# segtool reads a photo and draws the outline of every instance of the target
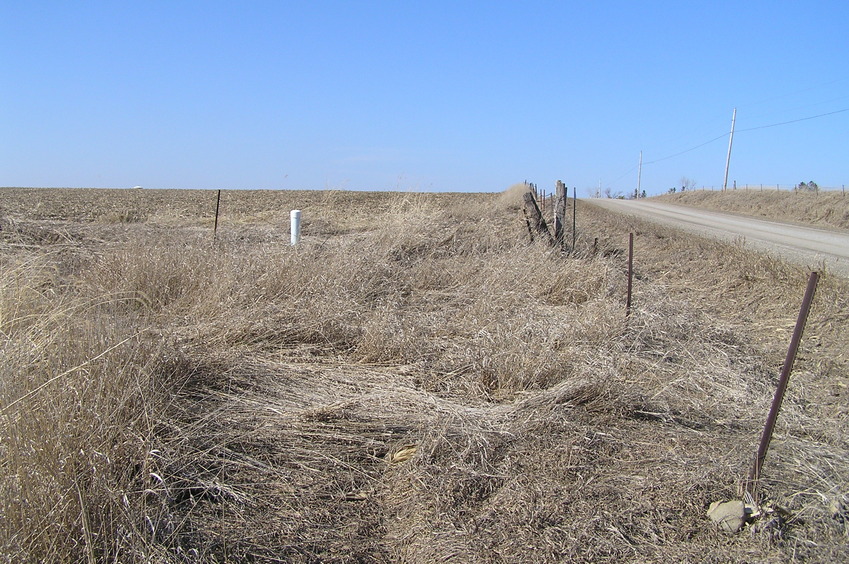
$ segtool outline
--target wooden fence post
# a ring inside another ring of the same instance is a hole
[[[567,197],[566,192],[566,186],[562,181],[558,180],[556,183],[555,202],[555,207],[554,211],[555,215],[554,229],[555,233],[555,238],[557,242],[562,248],[564,245],[564,224],[566,209],[566,201]]]
[[[573,187],[573,214],[572,237],[572,252],[575,252],[577,232],[576,227],[576,220],[577,208],[576,210],[577,202],[577,187]]]

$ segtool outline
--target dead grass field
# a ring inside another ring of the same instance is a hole
[[[822,280],[763,476],[764,504],[784,509],[732,536],[718,531],[704,516],[710,502],[735,498],[753,456],[803,292],[807,272],[731,245],[702,240],[589,209],[579,211],[579,253],[568,257],[528,242],[517,186],[502,194],[425,194],[321,192],[223,192],[218,241],[212,244],[214,191],[0,189],[0,554],[5,561],[356,562],[840,561],[849,558],[849,454],[847,414],[849,283],[829,276]],[[624,238],[630,230],[637,234],[634,312],[625,320]],[[304,209],[304,244],[288,246],[288,212]]]
[[[660,201],[773,220],[840,229],[849,229],[849,197],[843,191],[782,191],[752,188],[722,191],[689,191],[663,195],[655,198]]]

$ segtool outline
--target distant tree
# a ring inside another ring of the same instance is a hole
[[[694,190],[696,185],[696,181],[685,176],[680,178],[681,192],[688,190]]]
[[[641,195],[640,193],[640,198],[646,198],[647,196],[646,189],[642,190]]]
[[[673,187],[669,189],[669,193],[676,193],[677,189],[676,187]]]
[[[818,185],[813,181],[808,182],[801,182],[794,188],[798,191],[806,191],[817,192],[819,189]]]

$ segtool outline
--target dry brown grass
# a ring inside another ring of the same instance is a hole
[[[818,192],[781,190],[751,187],[745,189],[723,191],[689,191],[663,195],[655,198],[662,201],[718,211],[745,215],[773,220],[815,225],[828,228],[849,229],[849,197],[843,191],[822,191]]]
[[[729,537],[716,531],[703,516],[709,502],[734,496],[751,459],[804,282],[804,272],[730,246],[689,239],[650,226],[582,212],[579,258],[560,256],[544,246],[527,243],[518,188],[501,195],[378,194],[335,192],[224,192],[218,243],[210,241],[215,193],[134,191],[4,191],[0,216],[0,333],[5,361],[0,371],[1,552],[7,560],[213,561],[643,561],[838,560],[847,558],[845,509],[832,513],[849,495],[845,398],[847,352],[839,337],[849,314],[845,281],[824,279],[765,474],[764,495],[793,516],[781,526]],[[638,231],[638,275],[633,316],[624,320],[623,234]],[[305,238],[299,248],[288,247],[288,209],[305,209]],[[597,235],[600,253],[589,252]]]

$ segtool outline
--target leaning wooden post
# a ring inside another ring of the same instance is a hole
[[[542,215],[532,192],[528,191],[523,194],[525,212],[530,223],[534,230],[544,236],[549,243],[552,244],[553,240],[546,223]]]
[[[534,232],[531,223],[530,218],[528,214],[527,207],[522,209],[524,217],[529,234],[530,240],[532,243],[534,240]]]
[[[566,186],[562,181],[558,180],[556,183],[554,216],[554,223],[555,239],[562,249],[564,243],[564,222],[566,210],[566,201],[567,197],[566,192]]]
[[[746,492],[756,499],[755,492],[762,468],[771,440],[778,414],[780,409],[808,316],[818,282],[819,276],[818,272],[811,272],[808,283],[783,367],[780,376],[778,384],[765,425],[754,462],[745,485]]]

